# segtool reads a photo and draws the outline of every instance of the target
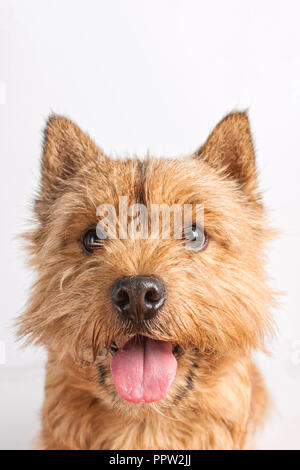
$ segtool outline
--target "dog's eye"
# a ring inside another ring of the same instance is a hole
[[[184,237],[186,241],[184,244],[185,248],[189,250],[195,251],[199,251],[203,250],[206,246],[208,242],[208,238],[203,228],[196,225],[194,225],[190,228],[186,229],[184,233]]]
[[[91,227],[93,228],[89,228],[82,234],[81,241],[82,245],[84,249],[87,253],[90,253],[97,249],[101,248],[105,237],[101,238],[98,237],[96,227]]]

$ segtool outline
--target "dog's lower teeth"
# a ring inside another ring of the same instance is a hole
[[[177,346],[174,346],[172,352],[173,354],[176,358],[177,360],[182,354],[182,350],[180,346],[179,345],[175,345]]]
[[[114,347],[110,347],[110,353],[113,355],[117,352],[118,348]]]

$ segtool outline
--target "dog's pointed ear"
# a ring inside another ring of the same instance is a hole
[[[254,148],[251,135],[249,121],[246,112],[233,112],[225,117],[212,131],[205,144],[198,149],[194,154],[194,158],[202,159],[221,173],[234,180],[238,183],[248,196],[252,197],[256,197],[257,177]]]
[[[41,189],[44,195],[49,195],[62,185],[64,181],[74,176],[83,165],[87,165],[88,161],[92,161],[100,158],[105,159],[104,155],[88,135],[81,131],[79,127],[70,120],[64,117],[56,115],[51,115],[48,120],[44,132],[44,141],[41,168]]]

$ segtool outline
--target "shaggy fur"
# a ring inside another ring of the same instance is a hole
[[[269,311],[274,296],[266,284],[264,247],[271,234],[257,186],[255,158],[247,115],[243,113],[232,113],[224,118],[213,131],[204,145],[193,155],[178,160],[157,158],[114,160],[108,157],[70,120],[55,115],[50,117],[46,127],[41,170],[41,185],[34,209],[36,226],[27,236],[32,263],[38,275],[27,310],[18,321],[19,335],[46,347],[48,356],[40,445],[45,449],[240,449],[248,447],[257,427],[263,420],[268,404],[268,397],[260,375],[252,361],[251,354],[254,349],[264,349],[265,336],[273,330]],[[165,399],[150,404],[135,404],[124,401],[116,391],[110,371],[110,346],[113,341],[122,340],[136,333],[134,325],[121,319],[114,310],[111,299],[111,285],[118,278],[137,274],[153,275],[163,280],[167,291],[167,299],[157,316],[143,325],[141,333],[157,339],[172,341],[182,347],[183,353],[178,362],[176,377]],[[184,249],[182,240],[121,239],[107,240],[100,249],[88,256],[81,247],[81,235],[90,226],[97,225],[96,208],[101,203],[113,203],[118,210],[118,198],[127,194],[129,205],[135,202],[167,204],[204,203],[206,232],[209,238],[207,247],[199,253]]]

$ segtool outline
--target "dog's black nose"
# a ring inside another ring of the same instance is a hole
[[[136,323],[140,323],[144,320],[151,319],[156,315],[159,308],[163,305],[165,298],[165,288],[163,283],[155,277],[138,275],[139,276],[125,277],[117,279],[112,288],[112,301],[118,312],[122,316]]]

